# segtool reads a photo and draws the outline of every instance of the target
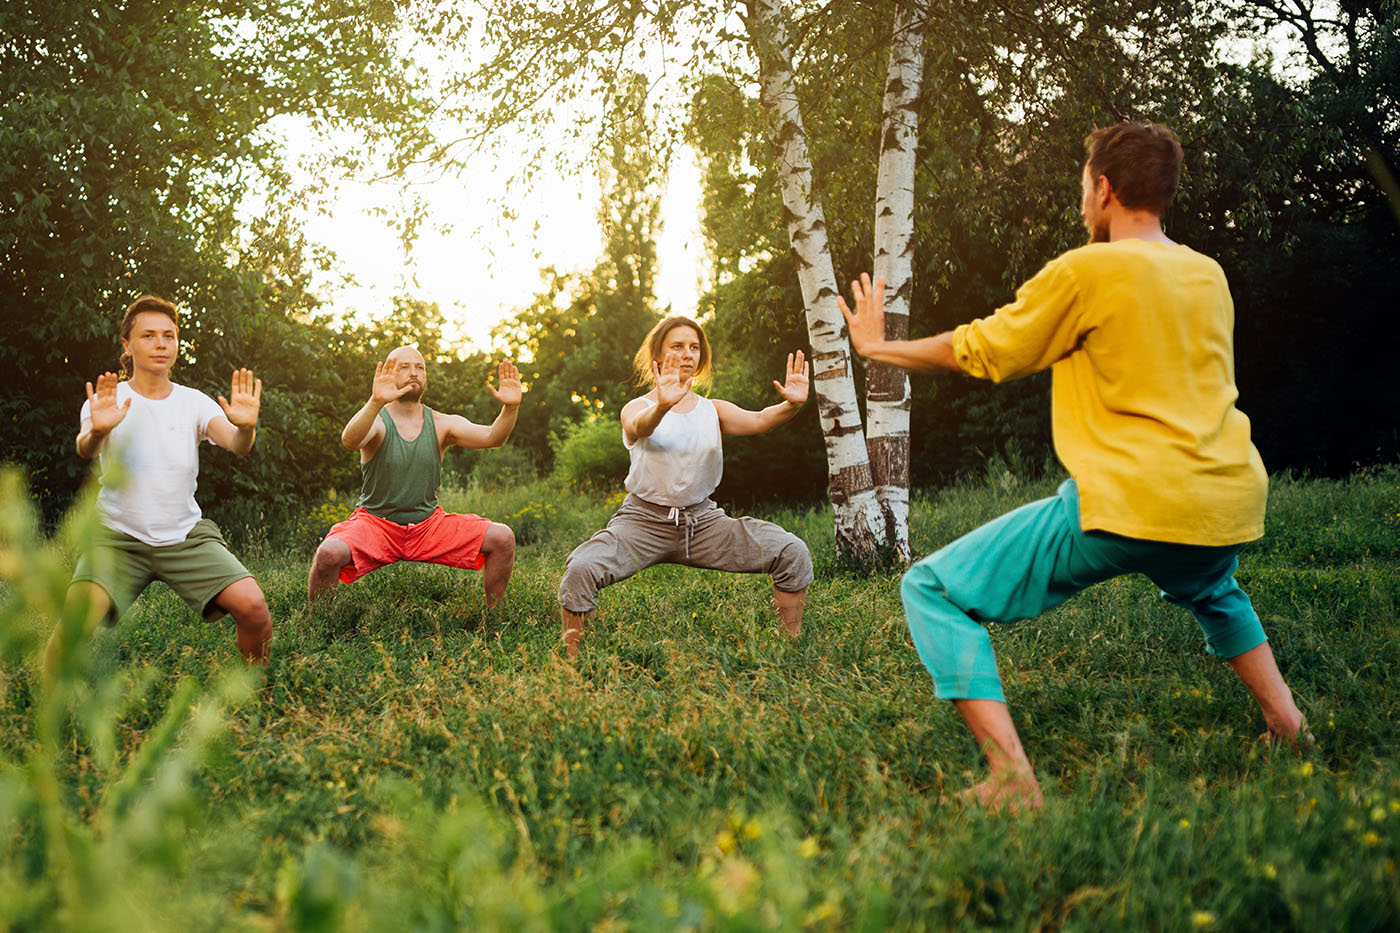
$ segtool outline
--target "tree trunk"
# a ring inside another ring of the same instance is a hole
[[[924,68],[923,42],[927,6],[916,3],[901,7],[895,21],[885,88],[874,228],[874,276],[883,276],[886,283],[884,312],[887,340],[908,338],[912,269],[913,207],[918,118],[917,108]],[[901,368],[871,361],[867,368],[866,399],[868,449],[875,492],[886,528],[886,539],[906,565],[912,557],[909,539],[909,480],[911,392],[907,373]]]
[[[745,24],[760,66],[761,104],[769,121],[788,224],[792,254],[804,300],[811,351],[813,378],[829,470],[829,493],[834,512],[837,553],[871,566],[885,538],[885,526],[875,494],[854,381],[845,324],[836,303],[838,291],[827,240],[823,206],[813,188],[812,169],[793,78],[785,15],[778,0],[748,0]]]

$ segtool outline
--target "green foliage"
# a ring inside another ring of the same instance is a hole
[[[568,435],[570,426],[603,415],[613,417],[633,393],[632,355],[657,319],[654,291],[656,248],[664,167],[652,140],[653,115],[647,110],[644,81],[633,74],[612,106],[599,167],[605,186],[598,217],[604,236],[604,256],[590,274],[561,275],[548,271],[546,289],[492,332],[494,337],[519,363],[528,388],[513,437],[516,443],[531,451],[544,470],[551,468],[558,450],[554,439]]]
[[[1081,242],[1076,171],[1087,129],[1122,119],[1166,121],[1180,133],[1188,155],[1180,196],[1167,218],[1167,234],[1220,260],[1232,282],[1238,321],[1236,348],[1241,400],[1267,464],[1336,472],[1393,456],[1398,435],[1373,412],[1400,405],[1400,383],[1384,357],[1393,345],[1390,306],[1400,284],[1394,256],[1400,231],[1365,162],[1368,148],[1385,164],[1400,161],[1395,125],[1375,119],[1392,101],[1400,49],[1394,4],[1350,6],[1334,20],[1295,18],[1274,4],[1109,3],[1082,0],[1069,12],[1036,2],[1014,3],[995,14],[935,5],[931,10],[916,179],[912,337],[936,333],[991,312],[1050,257]],[[719,283],[706,298],[726,364],[750,390],[767,384],[756,377],[804,331],[774,162],[753,86],[727,73],[697,80],[686,133],[704,165],[704,224]],[[794,4],[798,91],[839,283],[870,269],[874,179],[887,44],[882,39],[850,44],[844,35],[884,36],[893,20],[893,3],[851,5],[808,18],[804,4]],[[987,458],[1018,454],[1037,464],[1051,455],[1047,376],[998,387],[962,378],[914,379],[911,467],[915,485],[980,473]],[[791,454],[754,447],[725,452],[746,484],[730,494],[756,502],[823,487],[824,464],[810,449]],[[1274,18],[1334,39],[1289,64],[1306,77],[1295,85],[1279,81],[1268,59],[1239,65],[1223,58]],[[1298,359],[1348,359],[1348,376],[1299,377]]]
[[[630,456],[622,441],[622,430],[618,420],[604,415],[570,426],[555,444],[556,451],[554,474],[562,483],[575,489],[605,492],[620,488],[630,466]]]
[[[551,502],[558,520],[519,551],[506,609],[486,612],[475,573],[408,564],[376,571],[310,612],[303,604],[307,548],[267,547],[244,553],[268,596],[276,624],[272,668],[255,701],[197,697],[195,682],[216,683],[237,661],[228,624],[204,625],[166,588],[152,587],[116,629],[99,634],[64,673],[67,699],[55,707],[27,666],[51,622],[32,610],[59,606],[67,576],[63,554],[33,539],[34,518],[2,496],[4,589],[0,592],[0,916],[18,928],[149,927],[669,929],[1183,928],[1392,928],[1400,916],[1395,864],[1400,858],[1400,709],[1387,677],[1400,661],[1396,535],[1400,485],[1393,469],[1336,482],[1275,478],[1268,537],[1243,553],[1240,578],[1262,615],[1285,674],[1308,714],[1318,745],[1300,754],[1253,741],[1262,724],[1248,692],[1204,649],[1194,623],[1137,577],[1103,583],[1038,619],[992,631],[1014,716],[1048,793],[1044,811],[1013,819],[989,817],[955,800],[982,769],[981,756],[949,705],[937,703],[905,630],[894,576],[846,577],[834,571],[829,513],[795,509],[767,515],[810,541],[818,569],[801,638],[779,637],[765,579],[658,566],[605,590],[577,665],[560,664],[555,588],[566,551],[603,524],[614,505],[548,486],[444,491],[444,505],[497,517]],[[920,554],[1055,486],[1001,467],[986,478],[913,499],[914,547]],[[65,531],[72,546],[86,536],[78,519]]]
[[[57,542],[44,541],[16,470],[0,471],[0,651],[6,660],[0,679],[8,701],[0,753],[0,916],[7,927],[86,929],[144,926],[152,916],[180,926],[199,922],[206,906],[199,896],[176,898],[189,836],[206,822],[191,784],[225,730],[229,710],[248,700],[254,679],[242,668],[215,676],[213,689],[203,690],[193,677],[158,687],[151,668],[94,675],[92,652],[77,643],[86,606],[64,600],[70,574]],[[64,648],[49,687],[40,691],[26,663],[53,627]],[[68,516],[62,535],[64,550],[90,542],[96,519],[90,500]],[[140,736],[127,731],[134,719],[143,722]],[[153,691],[167,696],[151,704]]]
[[[470,472],[470,481],[489,489],[501,489],[534,482],[539,476],[534,459],[517,443],[512,442],[502,448],[476,453],[475,463]]]
[[[250,493],[284,501],[296,491],[324,488],[338,477],[333,440],[346,416],[337,403],[358,368],[354,359],[336,357],[345,340],[317,318],[318,304],[308,291],[310,277],[327,259],[304,241],[291,219],[302,195],[290,188],[273,126],[281,119],[352,128],[410,154],[416,149],[425,102],[397,44],[394,6],[378,3],[196,4],[177,7],[60,1],[47,4],[11,3],[0,12],[0,191],[0,302],[9,310],[0,364],[14,374],[0,402],[0,448],[6,461],[24,466],[50,520],[76,491],[88,466],[71,452],[84,383],[117,366],[119,317],[130,300],[144,290],[170,298],[182,309],[182,360],[174,378],[212,395],[228,393],[229,372],[246,364],[265,379],[259,457],[235,470],[220,456],[207,463],[202,490],[223,499]]]

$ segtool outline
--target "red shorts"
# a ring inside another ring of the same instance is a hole
[[[356,509],[348,519],[333,526],[327,534],[327,539],[336,538],[348,544],[352,561],[340,569],[340,582],[349,583],[380,567],[402,560],[433,563],[468,569],[480,569],[486,560],[480,549],[491,522],[474,514],[446,513],[438,506],[425,521],[408,525],[401,525],[379,517],[362,508]]]

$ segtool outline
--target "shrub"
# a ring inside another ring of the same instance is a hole
[[[538,470],[529,453],[522,447],[508,445],[500,448],[476,452],[476,464],[471,471],[471,480],[481,486],[488,488],[505,488],[528,484],[538,479]]]
[[[555,437],[555,476],[563,483],[578,489],[597,491],[608,491],[620,485],[626,476],[630,462],[628,452],[621,442],[619,423],[609,418],[595,418],[568,427],[562,437]]]

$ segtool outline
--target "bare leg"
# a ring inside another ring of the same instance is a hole
[[[270,614],[262,591],[253,578],[245,577],[222,590],[215,599],[216,603],[232,616],[236,624],[238,646],[248,664],[265,665],[268,657],[268,647],[272,633]]]
[[[773,597],[781,625],[788,635],[796,637],[800,632],[806,600],[806,589],[795,592],[785,592],[774,587]]]
[[[1259,703],[1271,736],[1283,739],[1296,746],[1304,728],[1304,719],[1294,702],[1291,692],[1282,677],[1267,641],[1242,654],[1227,660],[1228,662]]]
[[[561,606],[561,620],[562,638],[566,651],[566,656],[570,659],[577,659],[579,647],[583,632],[586,615],[573,613]]]
[[[308,602],[314,603],[323,595],[332,595],[338,585],[340,569],[352,561],[351,550],[348,544],[338,538],[327,538],[319,546],[313,559],[308,579]]]
[[[61,620],[51,634],[46,646],[43,670],[43,682],[46,690],[51,690],[60,666],[67,650],[91,636],[111,607],[111,599],[102,587],[92,582],[85,581],[71,584],[67,591],[65,599],[64,618],[86,606],[81,622],[80,638],[71,645],[65,645],[64,625]]]
[[[512,573],[515,550],[515,537],[513,531],[506,525],[493,523],[485,535],[481,549],[486,558],[482,570],[486,604],[489,609],[499,605],[503,599]]]
[[[968,789],[964,794],[993,811],[1006,810],[1010,812],[1039,808],[1043,802],[1042,794],[1005,703],[997,700],[977,699],[960,699],[952,701],[984,752],[991,773],[987,780]]]

